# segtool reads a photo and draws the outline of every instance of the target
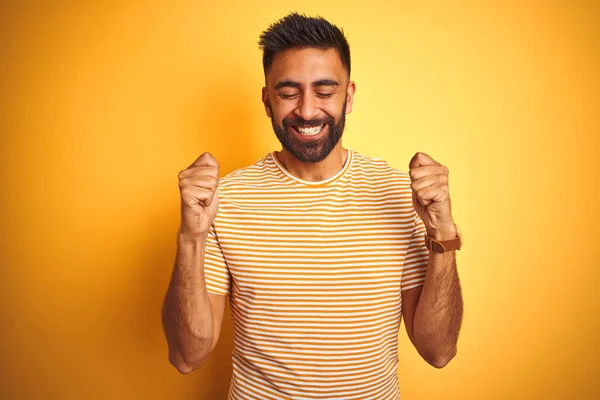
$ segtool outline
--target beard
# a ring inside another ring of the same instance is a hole
[[[314,163],[320,162],[328,156],[341,138],[345,127],[345,113],[347,97],[346,96],[343,106],[339,122],[336,123],[334,118],[328,114],[325,118],[306,120],[296,116],[288,116],[283,119],[282,125],[278,125],[275,120],[273,111],[270,104],[268,105],[271,112],[271,119],[273,128],[277,137],[284,149],[293,155],[294,157],[303,162]],[[295,134],[291,131],[291,126],[300,127],[315,127],[323,125],[327,130],[326,134],[317,139],[304,141],[297,138]]]

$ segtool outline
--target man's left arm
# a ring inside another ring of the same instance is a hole
[[[403,292],[403,314],[409,337],[419,353],[428,363],[438,368],[444,367],[456,354],[457,342],[463,315],[463,304],[460,283],[456,266],[456,258],[455,251],[447,251],[442,254],[430,251],[424,285]],[[410,162],[411,187],[413,192],[413,206],[425,225],[429,236],[441,241],[455,239],[457,232],[451,214],[450,200],[448,186],[448,169],[440,164],[424,153],[417,153]]]

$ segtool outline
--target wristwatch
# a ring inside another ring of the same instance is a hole
[[[425,244],[428,249],[434,252],[439,253],[443,253],[447,251],[460,250],[462,246],[463,242],[462,236],[458,226],[455,225],[457,234],[456,238],[450,240],[440,241],[436,240],[432,237],[426,234],[425,235]]]

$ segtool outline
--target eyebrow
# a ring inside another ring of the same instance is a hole
[[[300,83],[292,80],[284,80],[277,83],[274,88],[276,90],[285,87],[299,88],[301,85]],[[334,80],[330,79],[322,79],[312,83],[312,87],[325,86],[340,86],[340,83]]]

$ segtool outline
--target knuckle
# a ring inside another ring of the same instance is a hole
[[[200,161],[208,161],[212,164],[214,164],[214,168],[215,168],[218,170],[220,167],[220,165],[216,157],[209,152],[204,152],[199,158]]]
[[[212,153],[208,152],[204,152],[202,155],[202,157],[213,160],[217,161],[216,160],[216,159],[214,155]]]

